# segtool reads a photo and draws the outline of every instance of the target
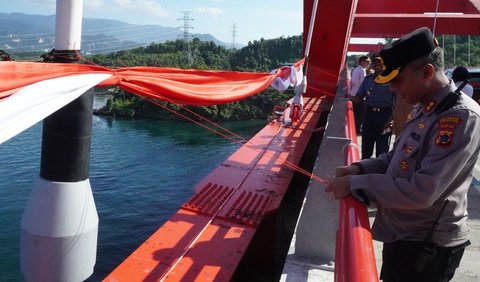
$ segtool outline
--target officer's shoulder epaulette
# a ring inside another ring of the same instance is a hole
[[[461,94],[460,92],[450,92],[438,105],[435,109],[434,112],[438,115],[447,110],[453,107],[457,102]]]

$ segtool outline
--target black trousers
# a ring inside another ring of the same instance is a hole
[[[357,134],[361,134],[361,127],[362,125],[365,112],[365,101],[363,100],[359,102],[353,102],[353,107],[354,115],[356,130]]]
[[[376,154],[376,158],[383,153],[388,152],[391,133],[382,134],[384,130],[385,125],[391,117],[392,113],[391,108],[382,108],[378,111],[373,111],[371,107],[366,107],[363,124],[362,130],[362,159],[368,159],[372,157],[373,151],[375,146]]]
[[[437,247],[436,254],[425,266],[424,270],[420,272],[415,269],[415,264],[423,248],[424,243],[415,241],[404,241],[400,240],[392,243],[384,243],[382,257],[383,262],[380,277],[384,282],[437,282],[448,281],[452,279],[456,269],[459,265],[463,255],[465,247],[469,245],[469,241],[461,245],[452,247]]]

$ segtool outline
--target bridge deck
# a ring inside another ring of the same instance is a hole
[[[162,226],[105,279],[105,281],[157,281],[162,279],[179,281],[208,280],[228,281],[233,275],[257,229],[266,216],[276,212],[294,174],[294,170],[285,165],[286,161],[297,166],[309,140],[320,114],[320,98],[306,98],[305,102],[304,113],[300,122],[293,127],[284,127],[277,123],[269,124],[196,186],[196,194],[171,218]]]

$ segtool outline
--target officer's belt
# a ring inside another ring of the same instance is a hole
[[[373,107],[367,106],[367,110],[375,112],[379,112],[390,111],[393,109],[390,107]]]

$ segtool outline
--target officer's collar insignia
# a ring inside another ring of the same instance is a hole
[[[400,169],[405,172],[408,171],[410,166],[408,161],[406,160],[401,160],[400,165]]]
[[[406,121],[407,122],[411,120],[412,120],[413,116],[413,111],[411,111],[408,115]]]
[[[423,111],[426,113],[430,112],[435,106],[437,102],[435,100],[432,100],[428,101],[426,105],[424,107]]]
[[[407,154],[411,154],[414,150],[416,148],[412,145],[408,144],[404,144],[403,147],[403,152],[404,150]]]

